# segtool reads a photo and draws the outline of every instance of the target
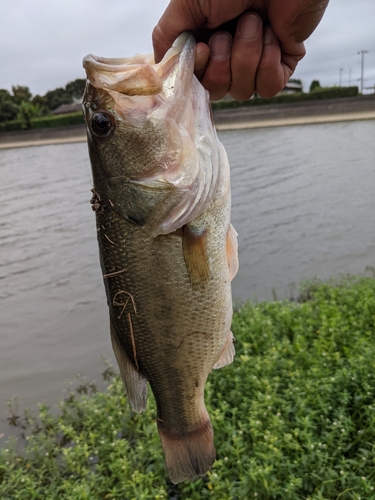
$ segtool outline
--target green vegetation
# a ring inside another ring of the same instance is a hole
[[[168,498],[197,500],[201,499],[232,500],[256,498],[262,500],[375,499],[375,279],[360,277],[342,280],[338,284],[313,282],[304,286],[297,302],[277,301],[243,305],[234,317],[233,324],[237,353],[234,364],[211,374],[207,385],[206,400],[215,431],[217,461],[206,477],[193,483],[184,483],[174,486],[167,481],[160,444],[155,425],[155,406],[152,396],[145,414],[132,414],[127,406],[121,383],[118,378],[114,378],[106,393],[83,394],[73,393],[60,404],[61,416],[53,416],[46,406],[41,406],[39,418],[11,416],[13,423],[24,427],[27,434],[26,446],[21,450],[13,440],[0,453],[0,499],[98,499],[139,500]],[[87,393],[96,388],[82,384],[77,393]]]
[[[315,90],[320,89],[321,89],[320,82],[317,80],[313,80],[310,85],[309,91],[312,92]]]
[[[41,110],[39,106],[26,101],[21,101],[18,107],[18,111],[17,118],[21,125],[22,129],[32,129],[32,120],[37,117],[41,115]]]
[[[67,114],[52,116],[54,115],[43,116],[36,118],[32,118],[30,121],[30,126],[27,128],[36,129],[63,126],[85,124],[83,114],[80,112],[75,112],[73,113],[67,113]],[[23,122],[19,120],[15,121],[11,121],[5,124],[0,124],[0,131],[16,131],[24,129]]]
[[[64,104],[70,104],[82,98],[86,82],[86,79],[77,79],[67,84],[65,88],[58,88],[48,92],[43,96],[37,95],[33,96],[28,87],[24,86],[12,86],[12,93],[4,89],[0,89],[0,132],[5,131],[20,130],[34,128],[41,128],[39,123],[32,120],[37,117],[49,115],[55,109]],[[59,126],[57,125],[50,125],[56,122],[48,122],[48,125],[41,126]]]
[[[80,112],[67,115],[49,116],[52,111],[63,104],[69,104],[81,98],[85,85],[85,79],[77,79],[67,84],[64,88],[58,88],[52,91],[48,91],[44,96],[37,95],[33,96],[27,86],[12,86],[12,93],[0,88],[0,132],[5,132],[78,124],[83,124],[84,120]],[[243,102],[231,100],[223,100],[212,103],[212,108],[216,109],[284,103],[290,103],[313,100],[318,100],[345,97],[354,97],[358,95],[358,87],[337,87],[327,88],[321,87],[318,81],[314,80],[311,85],[309,93],[300,92],[292,94],[280,94],[271,99],[255,98]],[[301,80],[291,79],[290,82],[301,83]]]
[[[17,116],[17,112],[18,110],[17,106],[13,100],[11,95],[8,91],[4,89],[0,89],[0,122],[6,122],[12,119]]]
[[[272,104],[291,103],[299,102],[303,101],[320,100],[344,97],[353,97],[358,96],[358,87],[354,86],[352,87],[332,87],[328,88],[322,87],[315,87],[313,92],[307,93],[302,92],[290,94],[280,94],[270,99],[258,98],[253,98],[243,102],[231,100],[223,100],[212,103],[212,108],[215,109],[231,108],[235,107],[252,106]]]

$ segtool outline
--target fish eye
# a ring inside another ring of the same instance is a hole
[[[108,137],[112,133],[114,129],[114,124],[111,118],[107,113],[101,112],[97,112],[91,117],[90,126],[91,130],[97,137],[104,138]]]

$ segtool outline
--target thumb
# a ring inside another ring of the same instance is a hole
[[[167,8],[154,29],[152,35],[152,41],[154,50],[155,62],[158,64],[178,36],[185,31],[194,31],[205,22],[205,18],[199,7],[199,3],[195,0],[171,0]]]

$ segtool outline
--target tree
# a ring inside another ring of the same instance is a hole
[[[49,109],[53,110],[63,104],[69,104],[73,102],[72,98],[68,93],[65,88],[58,88],[52,91],[48,91],[45,95],[46,102]]]
[[[309,91],[312,92],[321,88],[320,83],[318,80],[313,80],[310,86]]]
[[[85,89],[86,81],[85,79],[77,79],[73,81],[68,83],[65,88],[66,92],[71,96],[72,100],[81,100]]]
[[[27,129],[31,129],[31,120],[36,117],[40,116],[40,109],[38,105],[35,105],[30,102],[26,101],[22,101],[18,107],[18,112],[17,116],[18,120],[20,120],[22,124],[22,128]]]
[[[17,114],[17,107],[14,103],[11,94],[5,89],[0,89],[0,122],[5,122],[11,120],[15,118]]]
[[[20,105],[22,101],[26,102],[30,102],[32,98],[32,94],[27,86],[22,86],[16,85],[18,86],[12,86],[12,92],[13,96],[12,97],[13,101],[16,105]]]
[[[47,92],[44,96],[37,95],[33,97],[28,86],[12,85],[12,95],[6,90],[0,88],[0,122],[4,122],[12,119],[18,116],[23,123],[26,129],[31,127],[31,118],[38,116],[44,115],[64,104],[70,104],[77,100],[81,100],[86,84],[86,79],[77,79],[68,83],[65,88],[61,87]],[[31,106],[26,106],[27,102]]]
[[[38,106],[40,111],[40,115],[46,115],[50,113],[50,111],[48,107],[47,100],[45,97],[46,96],[35,95],[32,99],[32,101],[31,101],[34,106]]]

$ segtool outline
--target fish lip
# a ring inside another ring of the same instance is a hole
[[[98,71],[110,72],[111,71],[120,71],[129,67],[129,64],[133,63],[134,65],[143,64],[151,64],[156,67],[162,66],[164,61],[168,59],[168,56],[172,48],[182,53],[183,48],[190,38],[195,40],[193,36],[190,32],[184,32],[176,39],[161,61],[156,65],[152,54],[141,55],[137,54],[136,56],[123,58],[108,58],[100,56],[96,56],[93,54],[89,54],[83,58],[82,64],[85,69],[95,69]]]
[[[83,66],[87,75],[87,80],[94,88],[116,92],[125,96],[150,96],[165,93],[168,97],[175,86],[166,83],[171,72],[178,75],[183,67],[194,65],[195,53],[195,39],[191,33],[185,31],[175,41],[160,62],[156,64],[152,55],[138,55],[126,58],[107,58],[90,54],[84,57]]]

